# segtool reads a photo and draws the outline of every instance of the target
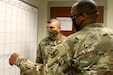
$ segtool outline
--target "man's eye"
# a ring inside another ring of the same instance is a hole
[[[51,27],[49,28],[53,28],[55,27]]]
[[[55,27],[46,27],[51,29]]]

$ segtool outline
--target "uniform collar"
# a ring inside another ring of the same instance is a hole
[[[88,24],[83,28],[95,27],[103,27],[103,24],[101,23],[90,23],[92,24]]]

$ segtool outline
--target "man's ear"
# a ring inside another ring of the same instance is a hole
[[[59,26],[59,29],[61,29],[61,26]]]
[[[81,19],[84,20],[86,20],[88,16],[86,13],[82,13]]]
[[[59,27],[58,32],[62,31],[61,30],[61,27],[59,25],[58,29]]]

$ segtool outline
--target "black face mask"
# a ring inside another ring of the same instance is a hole
[[[73,18],[72,21],[73,25],[78,32],[80,28],[80,27],[81,26],[76,23],[76,18]]]
[[[76,23],[76,18],[78,18],[81,14],[77,15],[75,18],[71,18],[72,20],[73,25],[78,32],[80,29],[80,25],[81,27],[82,22],[79,24]]]

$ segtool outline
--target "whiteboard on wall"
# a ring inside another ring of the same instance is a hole
[[[18,0],[0,0],[0,75],[21,75],[18,73],[20,73],[18,68],[14,66],[13,67],[9,65],[9,56],[14,52],[16,52],[27,58],[29,58],[33,61],[35,61],[36,56],[37,44],[37,31],[38,27],[37,29],[38,21],[38,8],[22,1]]]

